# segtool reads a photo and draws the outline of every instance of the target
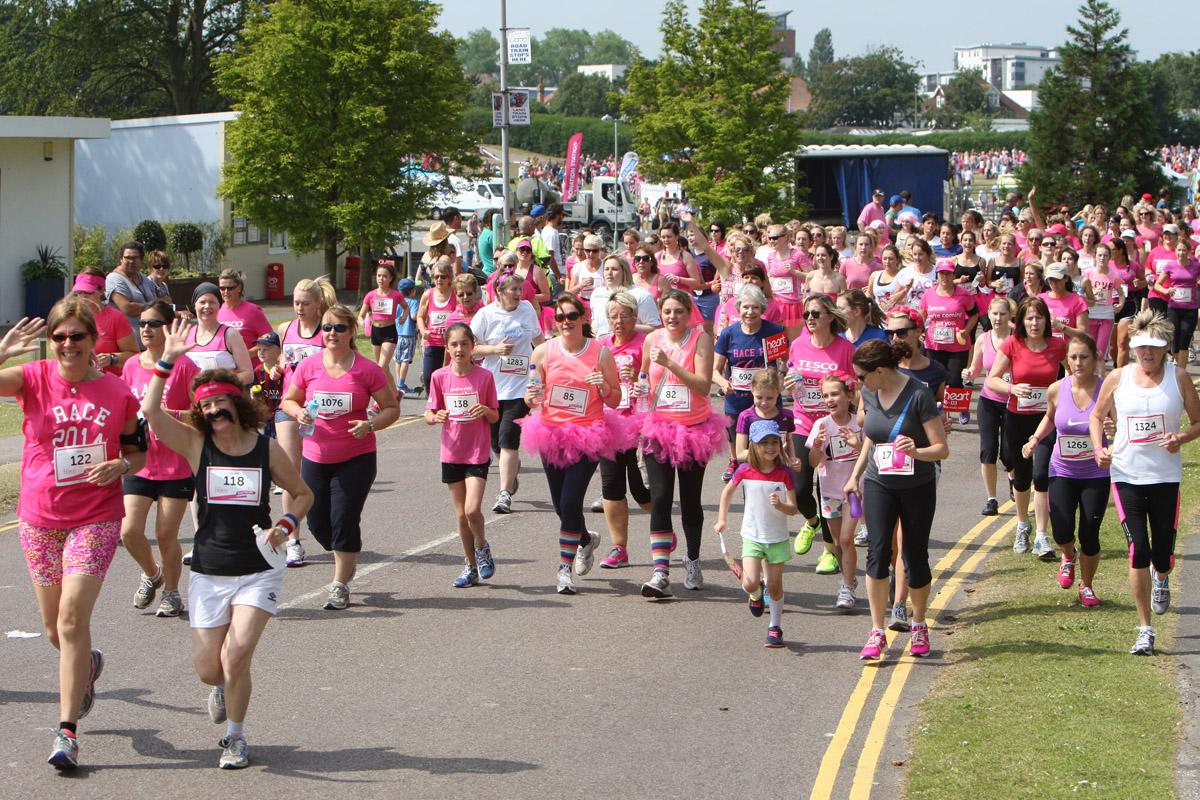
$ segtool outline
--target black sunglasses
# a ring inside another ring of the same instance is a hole
[[[237,285],[232,285],[230,286],[219,286],[219,291],[224,292],[233,291],[241,288]]]
[[[147,320],[139,319],[136,324],[142,328],[150,327],[151,328],[160,328],[166,325],[166,322],[159,320]]]
[[[636,262],[649,262],[653,260],[653,257],[648,255],[635,255],[633,259],[635,263]]]
[[[906,336],[909,331],[915,330],[915,327],[911,326],[898,329],[887,329],[885,332],[889,338],[895,338],[898,336]]]
[[[349,325],[342,323],[323,323],[321,329],[325,332],[331,332],[344,333],[349,330]]]
[[[582,315],[582,313],[576,310],[570,311],[559,311],[555,313],[554,318],[556,322],[560,323],[565,321],[574,322],[580,319]]]
[[[50,335],[50,339],[57,343],[63,343],[69,339],[72,342],[79,342],[88,337],[88,334],[83,332],[75,332],[70,334],[56,333]]]
[[[596,248],[584,248],[584,252],[587,253],[597,253],[601,252],[600,249]]]
[[[818,319],[823,315],[823,311],[806,311],[802,314],[804,319]]]
[[[783,234],[778,234],[774,235],[769,235],[768,238],[769,239],[773,241],[781,238],[785,238]]]

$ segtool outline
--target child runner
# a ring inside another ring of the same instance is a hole
[[[396,388],[401,395],[420,394],[408,386],[406,382],[407,375],[413,361],[416,343],[417,329],[415,321],[420,302],[415,292],[415,283],[409,278],[403,278],[396,287],[403,297],[403,302],[396,304],[396,316],[397,340],[394,361],[398,365],[396,381]]]
[[[782,433],[787,436],[783,449],[783,461],[794,469],[798,469],[792,446],[792,435],[795,429],[794,415],[791,410],[780,406],[779,399],[782,389],[782,380],[774,369],[761,369],[754,373],[750,386],[753,405],[739,414],[736,424],[735,453],[738,461],[744,463],[749,455],[749,428],[757,420],[774,420]]]
[[[461,573],[452,584],[455,588],[466,588],[494,575],[494,561],[485,535],[482,502],[490,461],[490,425],[499,420],[499,407],[494,378],[490,371],[472,362],[475,338],[469,326],[459,321],[448,329],[446,339],[450,365],[435,371],[429,384],[429,396],[424,417],[428,425],[442,424],[440,459],[442,463],[442,482],[448,485],[454,505],[466,563]]]
[[[783,648],[781,621],[784,598],[782,579],[784,565],[791,557],[787,517],[797,513],[793,473],[782,461],[782,439],[780,427],[775,420],[756,420],[750,427],[747,463],[741,464],[722,493],[714,530],[720,535],[726,530],[729,507],[736,487],[742,485],[744,500],[742,529],[743,587],[749,595],[749,608],[753,616],[760,617],[764,612],[763,575],[765,570],[766,590],[770,596],[770,619],[765,647]]]
[[[284,368],[280,361],[281,345],[278,334],[272,331],[256,339],[257,348],[261,362],[254,370],[254,381],[251,387],[252,396],[259,400],[263,405],[265,410],[263,433],[272,439],[276,438],[275,425],[282,396]],[[281,494],[282,490],[277,489],[275,493]]]
[[[398,342],[397,322],[398,314],[398,306],[404,305],[404,296],[395,289],[396,273],[395,268],[388,264],[379,264],[375,271],[377,288],[367,293],[360,308],[359,315],[363,329],[370,331],[373,359],[384,369],[389,385],[393,385],[395,381],[392,371],[393,354]]]

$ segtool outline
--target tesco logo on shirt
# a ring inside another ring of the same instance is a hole
[[[837,371],[842,368],[837,362],[818,362],[805,359],[799,359],[792,362],[794,368],[800,371],[805,372],[831,373]]]

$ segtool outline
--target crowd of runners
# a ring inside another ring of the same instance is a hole
[[[60,720],[49,762],[62,770],[78,765],[78,723],[92,708],[105,659],[91,638],[91,614],[119,542],[142,569],[132,604],[169,618],[188,612],[195,672],[207,689],[210,720],[227,725],[217,763],[235,769],[250,763],[245,724],[253,651],[281,601],[285,568],[306,563],[301,524],[333,561],[323,609],[346,610],[364,537],[360,519],[377,470],[376,433],[399,419],[401,398],[426,394],[424,421],[440,428],[441,479],[450,494],[465,559],[451,586],[466,590],[505,567],[484,534],[484,510],[491,463],[499,462],[493,513],[517,512],[521,455],[539,459],[553,500],[556,592],[573,595],[590,569],[649,568],[639,594],[655,601],[703,588],[702,545],[711,532],[741,581],[752,617],[768,616],[766,647],[783,647],[784,564],[820,543],[814,571],[829,575],[835,608],[851,613],[865,594],[870,620],[862,659],[882,658],[891,632],[907,632],[912,656],[929,654],[930,538],[940,474],[958,427],[977,423],[984,516],[999,514],[1002,465],[1017,515],[1013,549],[1057,564],[1051,578],[1089,607],[1101,605],[1093,584],[1110,494],[1128,542],[1130,586],[1139,616],[1133,654],[1154,653],[1153,617],[1169,607],[1183,443],[1200,436],[1200,398],[1185,369],[1200,302],[1199,222],[1190,206],[1178,215],[1144,200],[1127,208],[1047,209],[1016,205],[998,227],[968,211],[960,227],[916,208],[911,197],[877,192],[853,230],[797,222],[703,223],[686,211],[650,234],[627,230],[614,250],[589,230],[572,243],[538,233],[545,220],[522,221],[520,234],[496,249],[485,281],[464,266],[444,226],[426,236],[426,291],[382,263],[360,308],[342,305],[326,280],[302,280],[293,291],[294,316],[273,329],[233,271],[195,289],[187,320],[140,269],[141,245],[127,244],[114,274],[86,268],[46,319],[21,320],[0,341],[0,363],[28,354],[47,336],[51,357],[0,370],[0,394],[17,398],[25,415],[19,535],[49,642],[60,652]],[[725,482],[716,519],[706,519],[701,493],[710,464]],[[181,552],[178,528],[190,505],[196,530],[190,553]],[[740,504],[740,563],[724,538]],[[608,534],[587,529],[588,506],[603,515]],[[354,341],[368,327],[373,356],[360,355]],[[672,555],[681,545],[681,582],[673,584]],[[424,363],[415,389],[407,381],[418,353]],[[145,533],[153,506],[157,554]],[[271,513],[271,493],[281,494],[282,513]]]

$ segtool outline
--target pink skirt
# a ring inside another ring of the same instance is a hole
[[[667,461],[677,468],[687,468],[707,464],[713,456],[723,452],[727,446],[727,428],[732,421],[723,414],[713,414],[705,420],[690,426],[655,418],[648,414],[642,428],[642,446],[645,452],[661,461]]]
[[[637,431],[629,421],[616,419],[617,415],[606,414],[599,420],[582,424],[546,425],[541,418],[540,410],[536,410],[527,416],[515,422],[522,428],[521,444],[524,449],[554,467],[563,468],[586,460],[593,461],[604,459],[612,460],[619,451],[632,447],[636,441]]]
[[[786,327],[793,327],[803,324],[804,301],[793,302],[780,300],[774,300],[778,310],[778,318],[777,323]]]

